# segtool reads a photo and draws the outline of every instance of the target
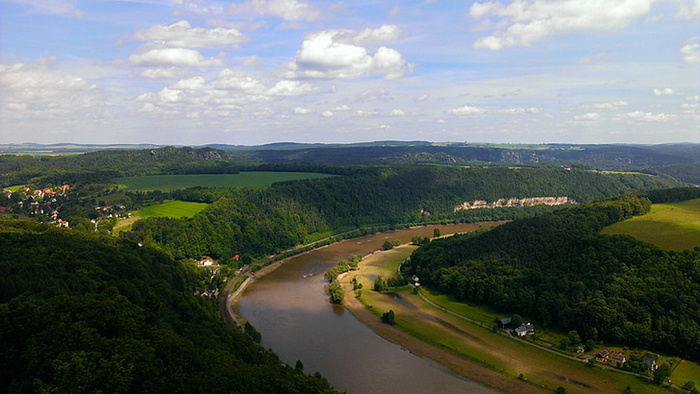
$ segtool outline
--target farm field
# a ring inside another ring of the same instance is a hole
[[[640,240],[651,243],[665,249],[680,251],[700,246],[700,199],[696,199],[678,203],[660,204],[653,204],[651,212],[645,215],[632,218],[625,221],[616,223],[603,229],[601,234],[622,234],[629,235]]]
[[[458,356],[478,363],[513,378],[521,374],[528,382],[551,389],[562,386],[569,392],[612,391],[624,391],[628,385],[633,392],[660,392],[668,390],[643,379],[597,367],[591,368],[584,362],[573,360],[552,352],[531,346],[508,336],[493,332],[490,328],[493,324],[493,314],[473,306],[457,307],[459,303],[442,296],[428,295],[426,289],[421,290],[429,299],[442,307],[456,310],[457,315],[466,315],[488,325],[485,327],[469,322],[455,315],[439,309],[429,304],[408,286],[380,293],[372,290],[374,279],[378,275],[388,278],[390,273],[395,273],[400,262],[416,248],[404,246],[387,252],[376,253],[364,259],[360,264],[360,271],[350,271],[341,280],[346,283],[355,278],[362,286],[360,300],[377,318],[390,309],[395,312],[397,327],[417,339],[430,344],[438,350],[447,351]]]
[[[293,180],[322,178],[332,176],[327,174],[313,173],[287,172],[242,172],[238,174],[202,174],[180,175],[164,175],[142,176],[120,178],[116,178],[112,181],[122,186],[127,190],[134,191],[151,191],[155,190],[168,191],[198,186],[207,187],[250,187],[254,188],[269,187],[272,183]]]
[[[178,201],[177,200],[163,203],[142,208],[139,212],[140,218],[145,219],[152,217],[169,217],[173,218],[192,217],[197,213],[206,208],[209,204],[202,203]]]

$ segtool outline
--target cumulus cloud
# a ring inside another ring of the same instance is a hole
[[[595,112],[591,112],[581,115],[574,116],[574,120],[577,121],[595,121],[599,119],[600,119],[600,114]]]
[[[679,10],[677,16],[684,19],[696,19],[700,18],[700,0],[679,0]]]
[[[691,64],[700,64],[700,43],[695,42],[683,46],[679,51],[682,57],[684,62]]]
[[[184,48],[165,48],[161,49],[150,49],[145,52],[133,54],[128,58],[131,65],[140,66],[198,66],[202,67],[215,66],[224,66],[222,59],[211,58],[207,59],[197,50]]]
[[[237,29],[220,27],[209,29],[198,27],[193,29],[188,21],[184,20],[167,26],[163,25],[156,25],[144,30],[139,31],[134,34],[135,39],[143,41],[157,41],[163,45],[173,48],[237,48],[240,43],[247,41],[247,37]]]
[[[659,89],[657,88],[653,90],[654,97],[655,96],[666,96],[673,95],[676,93],[670,88]]]
[[[312,21],[318,19],[321,15],[320,11],[311,4],[307,2],[295,0],[250,0],[239,4],[234,4],[227,8],[227,11],[232,14],[240,14],[260,16],[267,15],[274,15],[289,21]]]
[[[481,49],[499,50],[507,47],[518,46],[528,47],[534,42],[542,40],[549,36],[563,33],[587,31],[610,31],[622,29],[630,24],[634,20],[649,13],[652,3],[656,0],[617,1],[613,2],[605,0],[562,0],[558,1],[538,0],[516,0],[507,5],[497,2],[474,3],[470,10],[470,14],[475,20],[491,16],[499,17],[504,26],[509,26],[504,30],[498,31],[493,35],[475,41],[474,48]]]
[[[161,68],[149,69],[145,70],[138,75],[142,77],[150,79],[173,79],[179,77],[181,73],[178,69],[174,67],[168,68]]]
[[[237,90],[252,93],[262,93],[265,89],[264,85],[260,81],[249,76],[242,72],[229,69],[224,69],[218,73],[216,80],[212,82],[211,86],[220,89],[224,89]]]
[[[406,112],[400,109],[393,109],[390,113],[391,116],[406,116]]]
[[[0,65],[0,89],[2,93],[0,105],[0,118],[13,119],[55,119],[59,118],[72,119],[78,117],[82,117],[87,113],[95,114],[101,111],[106,111],[108,105],[100,88],[94,83],[68,71],[55,69],[48,67],[53,61],[40,60],[36,65],[22,64]]]
[[[618,109],[624,107],[628,105],[628,102],[624,101],[616,101],[614,102],[596,103],[587,105],[583,105],[582,108],[595,109]]]
[[[308,83],[303,83],[299,81],[293,80],[283,80],[278,82],[275,86],[267,90],[267,94],[273,96],[299,96],[313,94],[318,93],[319,91],[318,87]]]
[[[297,107],[295,108],[294,109],[294,114],[303,115],[309,114],[313,112],[312,110],[305,108],[301,107]]]
[[[620,121],[625,121],[637,123],[648,122],[663,122],[673,120],[677,118],[677,115],[673,114],[669,114],[661,113],[655,114],[650,112],[634,111],[624,114],[620,114],[613,117],[613,120]]]
[[[456,116],[465,117],[482,115],[486,112],[484,109],[470,106],[466,106],[460,107],[448,110],[447,114]]]
[[[499,110],[497,112],[498,114],[509,115],[517,115],[532,114],[536,114],[542,112],[542,109],[537,107],[532,107],[528,108],[515,108]]]
[[[364,75],[383,75],[387,79],[399,78],[412,71],[412,65],[407,63],[398,51],[383,46],[379,47],[373,55],[369,53],[367,49],[359,44],[383,42],[398,37],[398,28],[391,25],[385,25],[378,29],[359,32],[344,30],[331,30],[314,33],[305,39],[300,50],[298,50],[294,61],[288,65],[288,78],[328,79],[337,78],[354,78]]]

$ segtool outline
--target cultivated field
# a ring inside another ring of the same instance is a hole
[[[416,339],[433,345],[435,354],[430,358],[441,359],[439,353],[445,351],[507,375],[510,380],[522,375],[523,379],[537,386],[552,390],[561,385],[569,392],[622,392],[628,385],[633,392],[662,392],[667,390],[643,379],[595,366],[591,368],[584,362],[571,359],[559,354],[535,347],[492,330],[494,314],[487,310],[459,303],[444,296],[430,295],[425,289],[421,290],[431,302],[457,313],[451,313],[439,309],[425,301],[420,295],[415,294],[410,287],[379,293],[372,290],[374,280],[378,274],[386,278],[395,275],[399,263],[416,248],[405,246],[387,252],[375,253],[360,262],[360,272],[352,271],[341,278],[346,284],[354,277],[362,284],[361,301],[377,318],[390,309],[395,312],[397,327]],[[486,325],[486,327],[468,321],[458,316],[465,316]],[[403,346],[411,349],[411,345],[402,341]],[[591,351],[582,358],[593,357]],[[346,299],[353,296],[346,293]]]
[[[151,191],[155,190],[168,191],[198,186],[207,187],[250,187],[254,188],[269,187],[272,183],[293,180],[322,178],[331,176],[326,174],[312,173],[286,172],[242,172],[238,174],[203,174],[181,175],[164,175],[140,176],[121,178],[115,178],[114,182],[122,186],[127,190],[140,191]]]
[[[209,204],[203,203],[176,201],[172,201],[142,208],[139,212],[139,216],[144,219],[151,217],[169,217],[173,218],[192,217],[197,213],[206,208]]]
[[[656,245],[664,249],[680,251],[700,246],[700,199],[696,199],[678,203],[662,204],[653,204],[651,212],[645,215],[632,218],[622,222],[616,223],[603,229],[602,234],[625,234]]]

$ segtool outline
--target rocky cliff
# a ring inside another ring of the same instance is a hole
[[[565,196],[560,197],[536,197],[519,199],[517,198],[502,198],[493,202],[488,202],[484,200],[476,200],[472,202],[465,202],[459,205],[455,206],[454,211],[484,208],[516,207],[534,206],[542,204],[551,206],[567,204],[576,204],[576,201]]]

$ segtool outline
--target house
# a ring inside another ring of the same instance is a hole
[[[612,353],[610,356],[610,363],[617,366],[621,366],[626,362],[626,358],[623,354],[618,352],[619,353]]]
[[[595,360],[602,363],[606,363],[608,360],[610,356],[610,354],[607,349],[603,349],[605,350],[601,350],[595,357]]]
[[[198,260],[198,265],[203,266],[212,266],[213,264],[213,259],[210,258],[206,258],[199,261]]]
[[[509,327],[511,323],[511,318],[503,318],[498,320],[498,327],[501,329],[505,329]]]
[[[654,372],[657,368],[658,370],[658,364],[656,363],[656,359],[646,355],[643,359],[642,361],[647,367],[649,369]]]
[[[535,328],[533,324],[529,322],[524,321],[520,326],[515,329],[516,336],[523,337],[527,335],[531,335],[535,333]]]

